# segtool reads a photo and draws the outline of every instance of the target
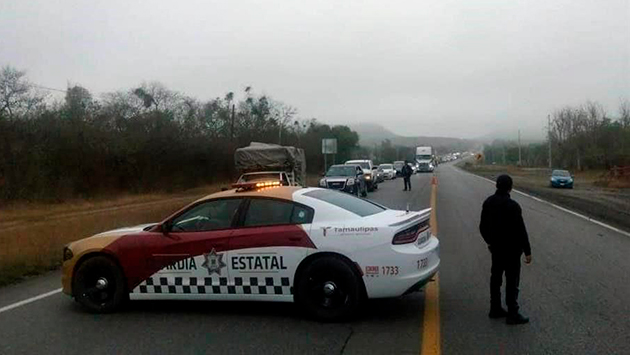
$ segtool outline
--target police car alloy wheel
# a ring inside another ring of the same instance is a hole
[[[337,321],[345,319],[353,315],[358,308],[361,298],[361,287],[360,281],[350,265],[339,257],[331,256],[324,256],[314,260],[304,269],[296,283],[296,301],[310,317],[322,321]]]
[[[112,312],[119,308],[128,296],[125,290],[126,289],[123,275],[118,266],[109,258],[102,256],[97,256],[89,259],[82,263],[77,270],[73,286],[73,293],[76,300],[89,311],[96,313],[107,313]]]

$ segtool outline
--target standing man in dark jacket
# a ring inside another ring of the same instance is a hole
[[[405,163],[401,171],[404,181],[404,191],[411,190],[411,187],[410,178],[413,173],[412,169],[407,161],[405,161]]]
[[[510,198],[510,193],[512,189],[512,179],[507,175],[502,175],[497,178],[496,187],[496,193],[488,198],[484,202],[481,216],[480,229],[481,234],[487,244],[492,256],[492,263],[490,285],[490,294],[491,306],[489,318],[497,318],[506,317],[507,324],[525,324],[530,320],[519,313],[518,298],[520,274],[520,258],[524,252],[526,265],[531,263],[531,250],[525,225],[522,216],[522,210],[518,203]],[[506,280],[506,304],[508,308],[507,312],[501,307],[501,287],[504,271]]]

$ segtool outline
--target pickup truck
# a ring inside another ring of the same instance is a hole
[[[359,165],[363,171],[364,176],[368,190],[371,192],[378,189],[377,171],[377,167],[373,163],[371,160],[352,160],[344,162],[347,165]]]

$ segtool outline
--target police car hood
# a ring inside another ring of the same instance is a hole
[[[94,235],[93,238],[102,237],[122,236],[124,235],[141,232],[147,227],[156,225],[156,223],[150,223],[146,224],[138,225],[135,226],[125,227],[104,232]]]

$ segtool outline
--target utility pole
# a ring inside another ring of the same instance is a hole
[[[231,126],[230,130],[231,134],[231,138],[233,141],[234,137],[234,129],[235,111],[235,105],[232,106],[231,121]]]
[[[522,166],[522,162],[521,147],[521,132],[519,128],[518,133],[518,151],[519,153],[518,166]]]
[[[503,165],[506,165],[506,155],[505,144],[504,142],[502,146],[503,160]]]
[[[281,141],[282,133],[282,126],[280,123],[279,128],[279,139],[278,144],[281,145],[282,145]]]
[[[378,158],[378,152],[377,143],[374,143],[374,159],[375,161],[379,161]]]
[[[551,130],[550,115],[548,115],[548,153],[549,169],[552,169],[552,157],[551,138]]]

